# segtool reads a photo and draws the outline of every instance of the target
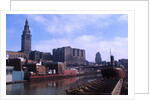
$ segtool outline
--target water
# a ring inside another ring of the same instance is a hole
[[[65,79],[63,79],[55,81],[38,82],[31,82],[21,83],[6,85],[6,94],[9,95],[63,95],[65,94],[65,90],[70,88],[71,87],[78,87],[76,86],[81,85],[94,80],[97,79],[101,78],[101,75],[99,74],[95,75],[89,75],[74,77],[69,78]]]

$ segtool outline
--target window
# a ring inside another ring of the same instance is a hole
[[[79,55],[79,48],[77,51],[78,57]]]
[[[75,56],[75,49],[73,49],[73,56]]]
[[[83,49],[81,52],[82,54],[81,54],[83,58]]]

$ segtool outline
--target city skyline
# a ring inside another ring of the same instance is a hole
[[[109,61],[110,60],[109,56],[110,52],[109,50],[111,49],[112,53],[115,57],[116,60],[121,59],[123,58],[128,59],[128,15],[126,14],[27,14],[7,14],[6,17],[6,50],[13,51],[17,51],[21,50],[21,37],[24,27],[26,18],[28,18],[29,22],[29,26],[31,31],[32,39],[32,50],[36,50],[46,52],[51,52],[52,54],[52,49],[61,47],[66,46],[70,46],[74,48],[77,48],[84,49],[86,53],[86,59],[89,61],[95,61],[95,53],[100,52],[103,60]],[[18,20],[13,20],[16,19]]]

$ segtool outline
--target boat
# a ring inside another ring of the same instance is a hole
[[[111,55],[111,50],[110,53],[110,64],[106,66],[102,69],[101,70],[101,74],[102,72],[103,79],[121,79],[125,77],[125,74],[126,72],[123,66],[120,65],[120,66],[115,65],[114,62],[114,57],[115,56]]]
[[[125,77],[125,70],[123,68],[119,67],[108,67],[101,70],[101,72],[104,80],[105,79],[121,79]]]

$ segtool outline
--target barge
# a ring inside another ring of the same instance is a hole
[[[82,85],[78,86],[74,88],[72,88],[65,90],[65,93],[68,95],[111,95],[112,92],[118,81],[119,80],[107,80],[103,81],[99,79],[92,81]]]

